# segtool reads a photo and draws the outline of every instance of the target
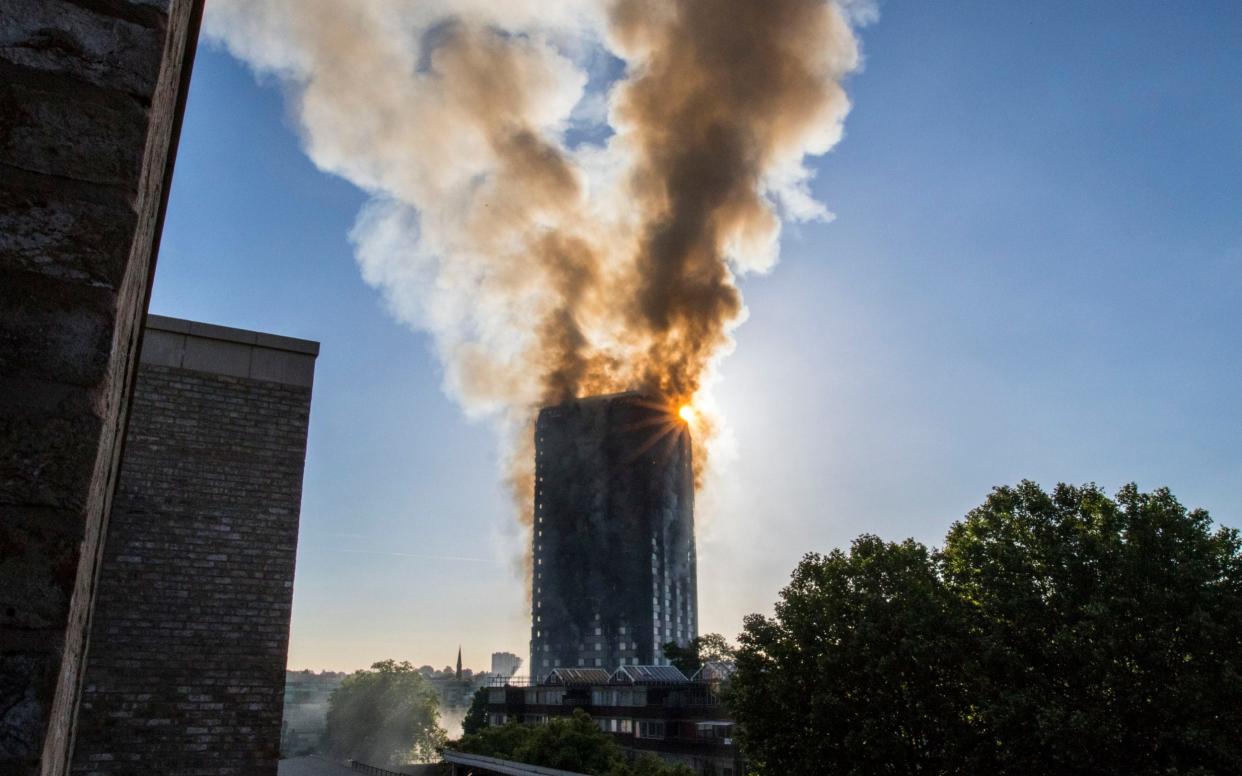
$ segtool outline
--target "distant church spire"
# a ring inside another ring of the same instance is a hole
[[[461,646],[459,645],[456,667],[456,679],[462,679],[462,655]]]

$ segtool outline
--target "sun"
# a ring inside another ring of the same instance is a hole
[[[679,417],[686,423],[693,423],[697,416],[696,411],[692,405],[688,404],[683,404],[678,410]]]

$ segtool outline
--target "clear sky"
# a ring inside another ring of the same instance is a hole
[[[1224,525],[1242,524],[1242,3],[920,2],[884,2],[879,21],[861,31],[866,67],[846,83],[854,105],[842,143],[815,164],[814,191],[837,220],[786,228],[776,270],[741,282],[749,312],[715,394],[736,435],[737,456],[698,503],[701,629],[735,635],[746,612],[767,612],[801,554],[844,546],[861,532],[934,543],[995,485],[1023,480],[1170,487],[1186,505],[1206,507]],[[491,651],[528,652],[529,618],[517,559],[522,554],[490,427],[468,421],[441,389],[442,374],[424,336],[397,323],[359,273],[347,235],[366,196],[348,183],[317,171],[304,154],[277,83],[261,80],[219,48],[202,45],[197,56],[151,312],[319,340],[323,344],[316,374],[294,597],[290,667],[355,669],[387,657],[448,666],[461,642],[467,667],[487,668]]]

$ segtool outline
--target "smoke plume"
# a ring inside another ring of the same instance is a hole
[[[829,213],[811,197],[806,157],[825,153],[838,141],[849,104],[840,81],[860,64],[853,27],[867,10],[843,0],[563,0],[554,4],[525,0],[214,0],[208,6],[207,33],[261,73],[275,75],[285,85],[309,155],[319,167],[354,183],[372,195],[351,233],[361,271],[401,320],[429,334],[445,371],[445,389],[471,414],[497,420],[511,463],[510,478],[524,516],[531,508],[530,426],[536,406],[581,395],[637,389],[682,402],[704,402],[716,364],[732,347],[730,332],[746,315],[735,277],[774,266],[782,220],[825,219]],[[719,420],[699,412],[695,436],[708,437]]]

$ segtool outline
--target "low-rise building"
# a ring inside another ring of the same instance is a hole
[[[629,753],[652,752],[668,761],[688,765],[698,773],[719,776],[742,776],[746,770],[733,735],[733,723],[719,693],[731,674],[731,665],[710,662],[690,679],[673,666],[624,665],[611,673],[601,668],[555,668],[543,681],[497,677],[488,692],[489,724],[500,725],[510,722],[539,723],[583,709]]]

